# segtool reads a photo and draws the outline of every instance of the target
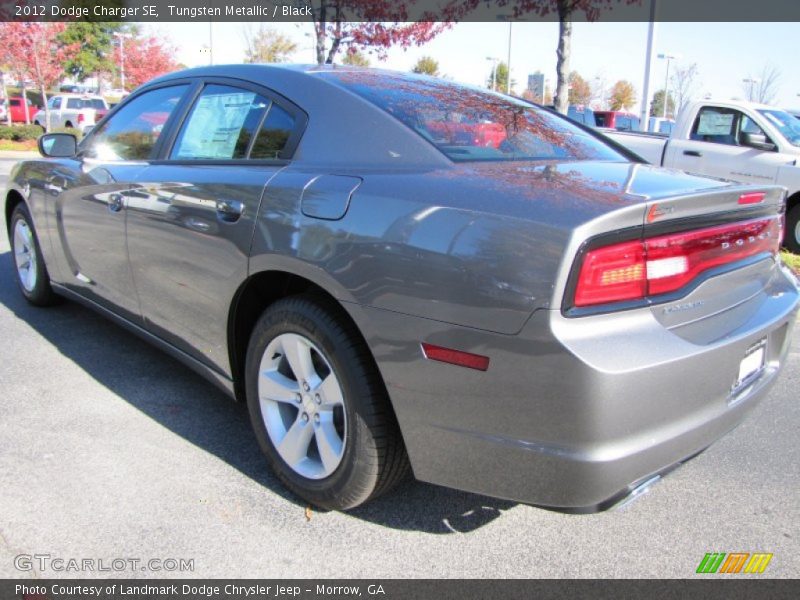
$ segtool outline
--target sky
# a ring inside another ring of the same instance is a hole
[[[797,57],[796,42],[800,37],[800,23],[657,23],[654,51],[679,56],[669,68],[697,63],[696,98],[710,96],[719,99],[745,98],[747,94],[742,78],[759,77],[765,66],[773,67],[780,72],[776,105],[789,108],[800,107],[800,62]],[[404,71],[409,71],[421,56],[431,56],[439,62],[441,72],[451,79],[475,85],[485,85],[493,64],[487,56],[507,61],[509,28],[508,23],[459,23],[427,44],[405,50],[393,48],[384,62],[372,57],[372,66]],[[616,80],[624,79],[634,83],[640,101],[643,86],[648,23],[580,22],[573,26],[571,67],[596,87],[603,79],[609,89]],[[243,23],[196,23],[145,24],[141,25],[170,40],[178,49],[178,60],[190,67],[208,64],[209,29],[213,31],[213,58],[215,64],[241,62],[244,56]],[[517,92],[524,90],[528,75],[540,69],[554,87],[558,23],[514,23],[511,28],[511,73]],[[314,62],[310,24],[278,23],[270,26],[292,38],[299,46],[291,61],[302,63]],[[666,60],[655,59],[651,79],[651,94],[664,86]]]

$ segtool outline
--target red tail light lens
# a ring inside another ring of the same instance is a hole
[[[574,301],[575,307],[582,307],[634,300],[677,291],[708,270],[766,252],[777,255],[782,237],[782,216],[772,217],[620,243],[591,250],[585,254],[578,277]]]
[[[84,122],[85,118],[84,114],[80,113],[79,113],[77,117],[77,121],[79,124]]]

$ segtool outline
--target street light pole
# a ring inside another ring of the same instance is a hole
[[[649,131],[648,127],[650,114],[650,84],[653,59],[653,51],[655,43],[657,30],[656,27],[656,16],[657,0],[651,0],[649,25],[648,30],[647,47],[643,91],[643,95],[640,118],[640,125],[644,131]]]
[[[125,90],[125,83],[124,56],[124,39],[131,37],[131,34],[119,32],[114,32],[113,35],[118,38],[119,42],[120,50],[120,86],[122,90]]]
[[[752,102],[753,98],[754,86],[759,83],[760,83],[760,79],[754,78],[746,78],[741,81],[749,84],[748,101]]]
[[[496,92],[496,78],[497,64],[499,59],[495,57],[486,57],[486,60],[492,61],[492,75],[491,90]]]
[[[508,48],[507,69],[508,73],[506,85],[506,94],[510,96],[511,74],[511,55],[512,33],[512,26],[513,22],[509,20],[508,44]]]
[[[679,55],[675,55],[663,53],[658,54],[658,58],[667,60],[666,68],[665,85],[664,89],[663,106],[662,117],[666,118],[667,114],[667,110],[669,95],[668,97],[669,75],[670,61],[674,60],[679,58]]]

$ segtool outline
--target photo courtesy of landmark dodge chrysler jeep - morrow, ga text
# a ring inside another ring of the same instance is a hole
[[[653,167],[590,128],[524,101],[434,78],[350,67],[231,65],[186,70],[155,79],[125,98],[81,141],[59,132],[38,139],[43,158],[18,163],[10,175],[5,209],[19,290],[34,305],[50,305],[60,296],[84,303],[160,347],[247,404],[256,437],[271,467],[292,491],[317,506],[346,510],[388,491],[411,470],[419,480],[523,502],[576,511],[602,510],[645,487],[734,428],[766,394],[787,359],[798,306],[798,283],[779,258],[786,191],[777,185],[749,186]]]

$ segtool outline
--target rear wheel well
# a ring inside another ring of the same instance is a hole
[[[788,212],[793,208],[799,204],[800,204],[800,190],[789,197],[786,202],[786,212]]]
[[[271,304],[280,299],[299,294],[310,294],[318,297],[326,302],[339,318],[347,320],[358,334],[361,342],[368,348],[362,334],[348,313],[334,297],[321,287],[309,280],[291,273],[280,271],[269,271],[252,275],[240,288],[229,311],[228,326],[228,340],[229,356],[237,401],[245,401],[244,374],[247,350],[251,334],[257,321],[261,315]],[[371,352],[370,357],[375,365]]]
[[[7,230],[10,226],[11,216],[13,212],[17,205],[24,202],[23,196],[18,192],[14,190],[10,190],[6,196],[5,209],[5,217]]]

